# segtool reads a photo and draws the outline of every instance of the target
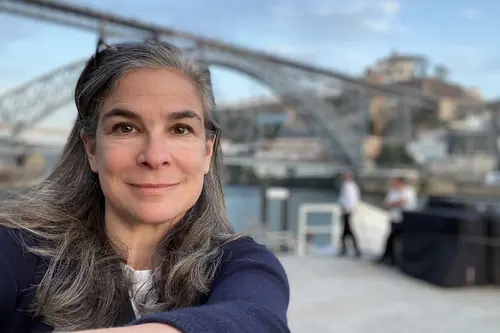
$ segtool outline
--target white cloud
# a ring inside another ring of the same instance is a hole
[[[355,44],[347,43],[343,44],[331,43],[316,43],[312,42],[299,46],[295,44],[270,44],[263,46],[266,51],[274,52],[279,55],[307,63],[330,69],[347,74],[354,75],[359,75],[365,67],[372,64],[377,55],[384,52],[387,48],[382,45],[374,49],[373,47],[367,47],[362,44]]]
[[[385,33],[395,29],[397,25],[395,22],[400,9],[400,4],[399,0],[351,0],[347,1],[333,0],[326,1],[318,0],[313,3],[313,11],[317,16],[324,17],[336,16],[351,17],[369,30],[376,33]]]
[[[382,18],[367,18],[363,20],[363,24],[369,29],[374,32],[384,33],[390,30],[391,28],[391,23],[389,20]]]
[[[271,14],[276,17],[288,17],[293,15],[294,13],[294,11],[292,7],[284,3],[280,3],[273,6],[270,9]]]
[[[400,4],[398,0],[383,0],[376,4],[376,5],[383,13],[387,15],[392,16],[396,15],[399,12],[400,8]]]
[[[399,0],[351,0],[347,1],[335,0],[322,1],[322,0],[312,1],[313,12],[319,16],[331,16],[335,15],[346,16],[356,16],[358,15],[365,16],[371,13],[375,13],[377,15],[382,15],[386,17],[393,17],[399,12],[400,8]]]
[[[460,11],[461,16],[462,16],[467,19],[472,20],[478,19],[480,15],[480,11],[478,9],[474,8],[465,8]]]
[[[300,5],[296,2],[290,2],[282,0],[269,8],[271,14],[274,18],[274,26],[283,28],[293,20],[298,20],[305,22],[312,20],[319,21],[318,25],[327,22],[331,25],[335,25],[346,31],[360,31],[371,32],[377,34],[382,34],[390,32],[400,33],[405,30],[401,23],[397,21],[401,7],[400,0],[310,0],[305,4]]]
[[[349,16],[359,14],[367,10],[370,6],[368,1],[360,0],[351,0],[347,2],[335,1],[330,1],[316,5],[313,9],[313,11],[316,15],[325,17],[334,15]]]
[[[398,31],[402,29],[401,25],[396,23],[396,17],[400,10],[400,5],[399,0],[380,0],[378,1],[374,1],[373,4],[375,11],[375,15],[369,17],[364,20],[364,24],[371,30],[375,32],[381,33],[385,33],[397,29]]]
[[[452,72],[452,74],[463,75],[476,75],[480,73],[483,74],[494,71],[496,70],[490,66],[496,59],[494,53],[488,51],[482,48],[472,45],[457,45],[448,47],[446,51],[443,52],[439,61],[447,66]]]

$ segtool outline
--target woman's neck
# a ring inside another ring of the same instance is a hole
[[[165,225],[157,225],[134,223],[128,223],[112,214],[105,214],[105,226],[107,234],[112,243],[120,249],[124,251],[125,261],[130,267],[136,270],[146,270],[152,268],[152,257],[156,247],[159,243],[165,234]]]

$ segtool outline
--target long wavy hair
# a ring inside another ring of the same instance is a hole
[[[195,83],[204,107],[207,138],[215,141],[210,171],[205,177],[202,192],[196,203],[162,240],[157,246],[153,256],[154,268],[153,286],[139,308],[142,314],[150,313],[195,305],[209,290],[220,262],[222,244],[238,237],[233,231],[226,214],[220,172],[221,154],[219,144],[220,129],[214,117],[215,104],[210,75],[208,67],[187,57],[181,50],[171,44],[155,42],[99,47],[82,72],[75,89],[75,102],[78,113],[77,119],[65,146],[60,160],[48,178],[17,200],[6,205],[0,215],[0,225],[21,229],[36,237],[36,245],[31,250],[48,260],[48,269],[37,289],[32,309],[34,316],[41,316],[46,324],[68,331],[115,326],[119,316],[118,304],[128,301],[130,281],[123,268],[123,255],[110,244],[104,228],[104,198],[97,175],[90,170],[81,135],[91,138],[95,137],[98,115],[103,101],[125,74],[136,69],[145,68],[152,69],[167,68],[179,70]]]

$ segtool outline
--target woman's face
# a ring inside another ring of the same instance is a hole
[[[99,114],[95,140],[89,141],[84,139],[91,168],[98,175],[106,203],[106,217],[138,223],[158,224],[176,222],[195,204],[199,197],[204,183],[204,175],[208,173],[213,149],[213,141],[206,139],[202,102],[192,81],[177,71],[166,69],[155,70],[139,69],[124,76],[119,82],[116,88],[105,100]]]

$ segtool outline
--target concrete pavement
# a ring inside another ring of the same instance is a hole
[[[291,287],[291,302],[288,315],[292,333],[383,333],[471,333],[475,331],[483,333],[500,333],[500,288],[491,287],[485,288],[474,287],[461,289],[441,289],[410,278],[393,269],[377,266],[366,260],[357,260],[349,258],[337,258],[330,256],[313,257],[279,256],[288,274]]]

